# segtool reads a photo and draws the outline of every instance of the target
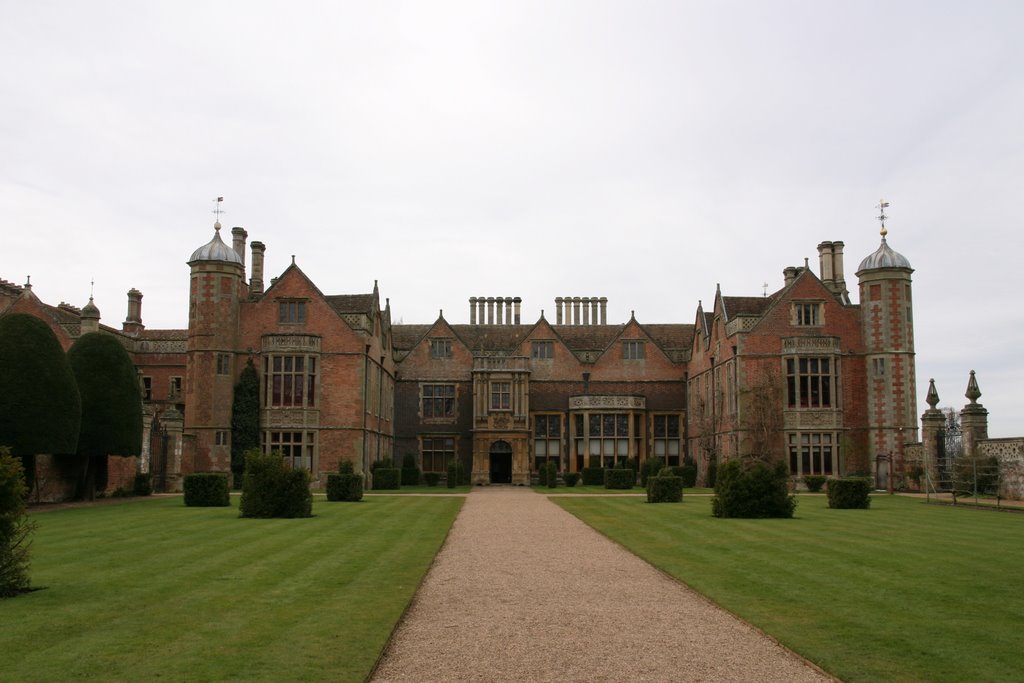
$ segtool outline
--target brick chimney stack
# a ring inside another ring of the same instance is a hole
[[[262,295],[264,291],[263,275],[265,246],[262,242],[255,241],[251,243],[252,258],[251,271],[251,276],[249,288],[250,294]]]

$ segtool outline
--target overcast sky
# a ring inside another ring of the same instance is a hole
[[[105,325],[120,326],[132,286],[144,292],[143,319],[148,328],[186,327],[189,255],[212,237],[212,198],[224,196],[224,228],[240,225],[266,245],[266,280],[296,262],[326,294],[368,292],[376,278],[397,322],[430,323],[442,308],[448,322],[467,323],[469,296],[521,296],[524,322],[553,316],[555,296],[607,296],[610,322],[691,322],[698,302],[712,303],[717,282],[727,296],[756,296],[782,287],[782,268],[809,260],[816,273],[819,241],[845,241],[846,278],[856,300],[856,265],[879,246],[876,203],[890,200],[889,243],[914,265],[919,414],[931,376],[945,405],[961,407],[970,369],[976,369],[993,436],[1024,436],[1024,310],[1018,292],[1022,282],[1021,191],[1024,186],[1024,4],[1017,2],[464,2],[65,2],[0,0],[0,277],[21,284],[31,274],[34,291],[46,302],[87,303],[92,279]]]

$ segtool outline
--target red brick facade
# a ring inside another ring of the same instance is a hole
[[[138,467],[153,472],[157,487],[172,489],[191,471],[230,471],[232,394],[243,368],[251,360],[260,378],[263,448],[282,451],[294,466],[309,468],[319,486],[343,459],[365,472],[376,460],[413,455],[422,468],[442,472],[449,457],[461,459],[476,483],[527,483],[538,465],[552,458],[563,471],[657,457],[675,464],[692,457],[704,478],[711,461],[742,456],[785,458],[794,475],[871,472],[882,479],[900,468],[903,445],[916,440],[916,407],[909,264],[866,259],[858,273],[861,305],[849,302],[843,278],[842,242],[820,244],[822,278],[805,268],[786,268],[784,288],[761,297],[728,297],[717,291],[710,310],[699,305],[693,324],[604,323],[604,298],[564,299],[567,323],[575,301],[574,323],[562,325],[562,297],[557,298],[558,322],[519,323],[519,299],[496,298],[497,315],[484,320],[484,299],[472,298],[471,325],[453,324],[441,317],[430,325],[392,325],[388,302],[382,308],[376,284],[369,294],[325,296],[294,262],[263,291],[262,244],[254,242],[252,278],[246,282],[245,232],[236,228],[231,248],[216,237],[192,255],[187,330],[147,330],[141,322],[141,292],[129,293],[129,315],[121,330],[101,328],[120,337],[133,355],[146,391],[146,439]],[[47,307],[22,287],[0,282],[0,312],[30,312],[48,321],[66,349],[80,333],[80,311],[71,306]]]

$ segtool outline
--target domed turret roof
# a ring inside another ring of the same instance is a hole
[[[81,310],[80,317],[84,319],[100,319],[101,316],[99,308],[94,304],[93,297],[90,297],[89,301]]]
[[[879,248],[875,252],[864,259],[860,264],[858,268],[858,272],[867,270],[900,268],[907,269],[912,269],[911,265],[908,259],[891,248],[887,243],[884,232]]]
[[[214,223],[215,233],[213,237],[210,241],[193,252],[188,262],[191,263],[197,261],[219,261],[244,265],[240,256],[230,247],[221,240],[219,232],[221,228],[220,222]]]

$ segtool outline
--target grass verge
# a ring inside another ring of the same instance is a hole
[[[250,520],[238,518],[237,496],[229,508],[186,508],[179,497],[133,501],[118,505],[50,511],[33,517],[37,523],[31,569],[32,585],[43,589],[0,603],[0,680],[35,681],[76,680],[272,681],[289,680],[362,681],[370,671],[439,548],[465,499],[457,497],[380,497],[353,504],[316,501],[311,519]]]
[[[823,496],[801,496],[793,520],[749,520],[712,518],[709,498],[693,498],[680,505],[650,505],[636,498],[563,497],[553,501],[644,559],[701,592],[843,680],[930,681],[1011,680],[1020,678],[1020,655],[1024,642],[1024,593],[1020,589],[1020,567],[1024,565],[1024,518],[1016,515],[932,506],[914,500],[875,494],[869,510],[829,510]]]

